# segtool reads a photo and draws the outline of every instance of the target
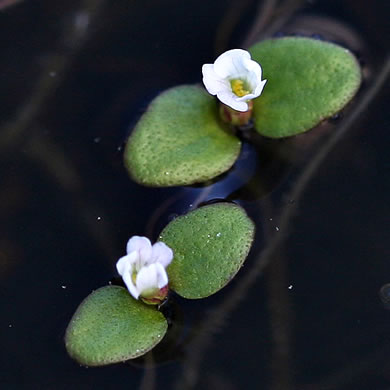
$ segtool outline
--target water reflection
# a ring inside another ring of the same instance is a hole
[[[386,283],[388,284],[383,285],[379,291],[380,299],[382,300],[384,307],[388,310],[390,310],[390,283]]]

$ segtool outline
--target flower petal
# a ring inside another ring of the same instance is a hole
[[[163,265],[159,263],[156,263],[157,277],[157,284],[160,289],[164,287],[168,284],[168,276],[165,269]]]
[[[215,73],[213,64],[205,64],[202,66],[203,82],[208,92],[212,95],[216,95],[218,91],[225,90],[230,87],[228,80],[222,78]]]
[[[261,95],[262,91],[267,80],[265,80],[259,84],[256,88],[255,91],[249,94],[242,97],[237,97],[236,100],[238,102],[251,100],[256,98]]]
[[[138,256],[136,252],[133,252],[128,255],[122,257],[117,261],[116,266],[118,273],[122,276],[126,273],[131,271],[133,267],[136,260]]]
[[[233,92],[229,91],[218,92],[217,96],[220,101],[235,110],[239,111],[244,112],[248,110],[248,105],[245,100],[248,100],[247,95],[241,98],[238,98]]]
[[[253,92],[255,96],[256,97],[260,96],[267,81],[268,80],[264,80],[260,82],[257,86],[254,92]]]
[[[156,242],[152,247],[152,256],[151,256],[154,263],[158,263],[162,264],[162,266],[166,268],[169,265],[173,258],[173,253],[172,249],[168,247],[165,243],[161,242]]]
[[[156,264],[151,264],[151,265],[143,267],[139,272],[137,275],[136,280],[136,284],[137,288],[141,295],[143,291],[154,288],[158,288],[158,273],[157,269]]]
[[[127,273],[121,276],[128,290],[132,296],[136,299],[138,299],[140,294],[140,292],[138,288],[134,285],[132,278],[132,274],[131,273]]]
[[[243,63],[248,73],[249,72],[254,73],[259,80],[261,80],[262,74],[262,69],[260,64],[250,58],[245,58],[243,61]]]
[[[141,265],[146,262],[150,258],[151,254],[152,246],[150,241],[148,238],[139,236],[135,236],[131,237],[127,244],[127,252],[128,254],[134,251],[138,252],[140,257]]]
[[[239,78],[247,73],[247,69],[244,60],[246,59],[250,59],[250,53],[244,50],[240,49],[234,49],[225,52],[217,58],[214,64],[214,70],[217,75],[223,78],[228,78],[230,79]]]
[[[139,256],[137,252],[131,252],[130,254],[120,258],[116,264],[116,267],[131,295],[137,300],[139,296],[139,292],[133,282],[132,277],[133,272],[135,265],[135,263]]]

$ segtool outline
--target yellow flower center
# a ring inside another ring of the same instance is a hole
[[[250,91],[245,90],[244,87],[244,83],[242,80],[238,79],[234,79],[232,80],[231,81],[231,86],[233,93],[239,97],[242,97],[250,93]]]

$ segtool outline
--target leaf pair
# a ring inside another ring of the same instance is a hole
[[[215,177],[226,171],[233,165],[239,154],[241,145],[240,141],[219,118],[216,102],[202,87],[194,85],[182,85],[164,92],[154,99],[138,123],[129,140],[125,152],[125,164],[132,178],[141,184],[149,186],[169,186],[188,185],[206,181]],[[256,131],[265,137],[278,138],[287,137],[302,133],[312,128],[324,119],[333,115],[349,102],[356,92],[361,82],[361,71],[355,57],[347,50],[334,44],[307,38],[281,38],[263,41],[249,49],[254,60],[262,64],[263,76],[267,81],[263,94],[254,101],[254,122]]]
[[[239,270],[248,254],[254,237],[254,225],[242,208],[232,203],[220,203],[202,207],[176,219],[166,226],[159,238],[174,250],[174,258],[167,270],[169,276],[170,288],[185,298],[194,299],[207,297],[215,293],[225,286]],[[134,299],[125,288],[117,286],[108,286],[95,291],[82,302],[69,324],[65,337],[66,347],[70,355],[81,363],[90,366],[103,365],[128,360],[142,355],[153,348],[163,337],[167,330],[167,323],[163,315],[153,307],[144,304]]]

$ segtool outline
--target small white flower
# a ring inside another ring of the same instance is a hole
[[[123,280],[132,296],[136,299],[140,297],[150,298],[156,295],[164,287],[168,285],[168,277],[165,268],[171,263],[173,256],[173,251],[167,245],[162,242],[157,242],[152,246],[150,241],[147,237],[134,236],[127,242],[127,255],[119,259],[116,265],[118,273],[122,276]]]
[[[248,110],[248,106],[247,101],[259,97],[267,80],[262,80],[262,70],[260,64],[252,60],[249,52],[241,49],[234,49],[226,52],[219,56],[213,64],[204,64],[202,68],[203,78],[203,82],[208,92],[212,95],[217,95],[217,98],[223,103],[238,111],[244,112]]]

